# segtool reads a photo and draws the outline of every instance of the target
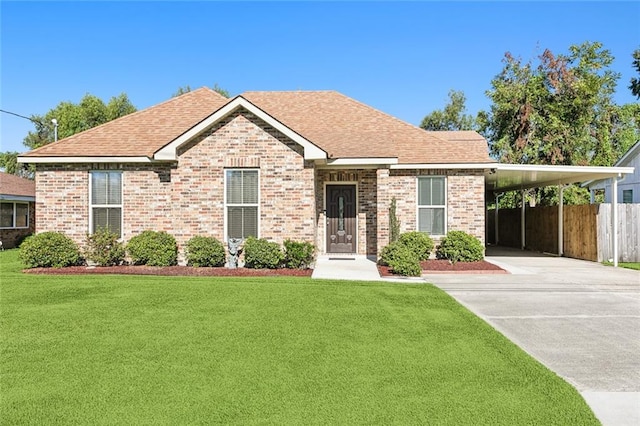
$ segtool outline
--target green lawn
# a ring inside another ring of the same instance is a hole
[[[578,392],[438,289],[429,285],[386,283],[319,281],[303,278],[236,279],[111,276],[41,276],[20,274],[16,250],[0,253],[1,280],[0,307],[0,424],[427,424],[582,425],[599,424]]]
[[[619,267],[628,268],[626,269],[640,270],[640,262],[619,262],[618,265]],[[614,264],[611,262],[604,262],[604,264],[608,266],[612,266]]]

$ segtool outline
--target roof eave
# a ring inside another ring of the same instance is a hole
[[[18,163],[27,164],[47,164],[70,163],[147,163],[158,162],[153,160],[156,160],[146,156],[54,156],[50,157],[40,156],[20,156],[16,158]]]

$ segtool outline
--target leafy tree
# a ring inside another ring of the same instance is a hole
[[[20,153],[13,151],[13,152],[9,151],[5,152],[0,152],[0,168],[6,173],[19,175],[20,168],[17,162],[17,157]]]
[[[191,87],[188,85],[184,86],[182,86],[177,89],[177,91],[172,94],[172,97],[176,97],[192,91]],[[226,90],[222,88],[216,83],[215,82],[213,89],[213,90],[226,98],[230,98],[230,93]]]
[[[492,88],[486,93],[492,102],[491,111],[479,113],[477,121],[482,132],[489,141],[492,156],[504,163],[582,165],[611,165],[640,137],[640,107],[636,104],[618,106],[613,101],[613,95],[620,75],[609,69],[614,57],[599,42],[587,43],[571,46],[567,54],[556,55],[547,49],[534,62],[524,62],[506,52],[502,71],[491,82]],[[548,188],[538,191],[535,200],[544,204],[557,204],[556,189]],[[586,202],[589,196],[585,190],[566,189],[565,200],[572,203]]]
[[[443,110],[436,110],[425,116],[421,123],[420,127],[426,130],[474,130],[476,126],[475,120],[472,116],[465,113],[466,109],[465,105],[466,97],[462,91],[449,90],[449,103],[445,106]]]
[[[629,88],[634,96],[640,99],[640,77],[631,77],[630,84]],[[632,65],[636,72],[640,75],[640,49],[636,49],[632,55],[633,59]]]
[[[54,141],[54,127],[51,119],[56,119],[58,123],[58,139],[62,139],[94,127],[136,111],[136,109],[124,93],[112,98],[107,104],[94,95],[86,94],[78,104],[66,101],[60,103],[54,108],[43,115],[33,115],[31,119],[35,126],[35,131],[30,131],[22,142],[27,148],[34,149]]]

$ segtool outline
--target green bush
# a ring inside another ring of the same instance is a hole
[[[118,240],[118,235],[103,228],[90,235],[87,235],[87,246],[85,250],[85,257],[100,266],[108,266],[119,265],[124,261],[125,253],[124,245]]]
[[[186,245],[186,253],[187,263],[189,266],[202,267],[215,267],[224,266],[225,262],[225,249],[223,244],[218,240],[212,237],[195,236],[188,241]]]
[[[416,231],[400,234],[398,241],[414,252],[420,261],[427,260],[434,247],[433,241],[427,233]]]
[[[43,232],[26,238],[19,247],[19,258],[26,268],[47,267],[53,267],[58,268],[77,265],[82,262],[80,251],[76,243],[64,234],[57,232]]]
[[[484,248],[480,240],[473,236],[462,231],[450,231],[442,240],[436,251],[436,256],[440,259],[447,259],[453,263],[458,262],[469,262],[482,260],[484,256]]]
[[[285,255],[284,253],[284,264],[286,268],[301,269],[307,269],[313,260],[315,249],[312,243],[304,242],[299,242],[288,240],[284,242]]]
[[[163,231],[159,232],[147,230],[131,239],[126,247],[133,264],[138,265],[161,266],[171,266],[177,264],[177,245],[174,237]]]
[[[250,237],[246,239],[243,247],[244,255],[245,267],[249,268],[258,269],[266,268],[270,269],[274,269],[279,267],[284,259],[283,253],[280,247],[277,243],[268,241],[264,239],[258,239],[254,237]]]
[[[379,264],[385,266],[389,266],[390,262],[394,259],[398,251],[406,247],[398,241],[389,244],[383,248],[380,255]]]
[[[405,276],[420,276],[422,272],[419,259],[415,252],[403,244],[393,243],[397,245],[392,250],[392,256],[388,260],[388,265],[394,273]]]

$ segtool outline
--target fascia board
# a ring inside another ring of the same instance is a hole
[[[150,158],[145,156],[128,157],[112,156],[107,157],[95,156],[81,157],[83,156],[53,157],[38,157],[20,156],[16,158],[18,163],[29,164],[45,164],[68,163],[150,163],[154,161]]]
[[[398,164],[390,166],[391,169],[495,169],[498,163],[431,163],[427,164]]]

